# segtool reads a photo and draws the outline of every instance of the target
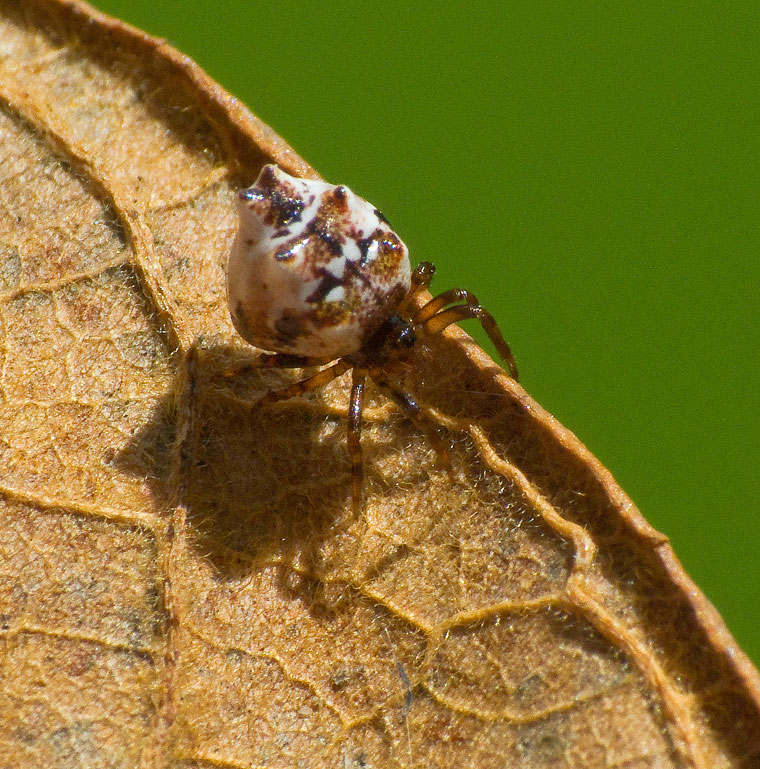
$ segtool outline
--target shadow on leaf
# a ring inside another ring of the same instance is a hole
[[[136,457],[151,457],[150,465],[161,470],[148,480],[158,505],[166,509],[180,503],[187,509],[189,538],[194,548],[211,561],[222,578],[237,578],[250,572],[253,562],[288,562],[319,571],[320,545],[350,511],[350,480],[345,438],[345,418],[327,413],[324,393],[319,391],[302,398],[259,408],[253,406],[264,392],[302,375],[302,371],[256,372],[241,377],[227,378],[222,373],[239,354],[238,349],[222,345],[195,347],[189,358],[189,383],[184,392],[171,391],[162,398],[151,419],[134,435],[130,445],[113,460],[123,470],[135,476],[148,460],[137,461]]]

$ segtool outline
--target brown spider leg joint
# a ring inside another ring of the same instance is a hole
[[[435,266],[429,262],[420,262],[412,273],[410,281],[410,289],[407,294],[399,305],[397,311],[400,316],[405,317],[412,306],[417,295],[428,288],[435,274]]]
[[[459,302],[465,302],[469,305],[478,306],[479,302],[474,294],[466,289],[455,288],[446,291],[433,298],[420,308],[414,316],[415,323],[421,324],[440,311],[447,305]]]
[[[364,402],[365,384],[367,373],[365,369],[354,368],[352,374],[352,386],[348,413],[347,442],[349,457],[351,465],[352,497],[354,512],[358,513],[361,508],[363,473],[363,463],[361,443],[362,415]]]
[[[420,325],[425,334],[432,335],[440,333],[448,326],[466,319],[475,318],[479,321],[499,354],[507,365],[511,377],[518,380],[518,373],[514,357],[508,344],[503,337],[495,320],[482,306],[468,304],[448,308],[432,316]]]
[[[323,386],[350,369],[351,365],[341,359],[333,365],[318,372],[312,376],[294,383],[278,390],[271,391],[266,394],[254,404],[254,408],[299,396],[316,388]]]

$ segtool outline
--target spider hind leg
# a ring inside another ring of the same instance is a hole
[[[263,353],[254,360],[229,364],[220,374],[225,378],[234,378],[251,374],[262,369],[281,368],[304,368],[325,365],[333,360],[316,357],[303,356],[285,353]]]
[[[340,358],[336,363],[307,378],[280,389],[268,392],[253,405],[257,407],[296,397],[317,388],[327,384],[334,379],[352,368],[351,364]]]

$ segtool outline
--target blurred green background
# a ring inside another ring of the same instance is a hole
[[[516,353],[524,387],[597,454],[655,527],[669,535],[686,569],[717,606],[742,647],[760,662],[760,421],[758,417],[760,328],[759,114],[760,11],[754,2],[482,2],[455,3],[257,2],[246,0],[95,0],[98,7],[173,43],[271,125],[330,181],[345,183],[382,209],[411,249],[413,261],[434,260],[440,273],[433,287],[467,286],[492,310]]]

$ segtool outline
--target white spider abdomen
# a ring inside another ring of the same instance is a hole
[[[392,313],[410,289],[410,266],[407,248],[377,209],[345,187],[292,177],[271,164],[263,168],[255,184],[239,194],[240,226],[228,260],[227,285],[229,306],[235,327],[245,340],[263,350],[333,359],[356,352]]]

